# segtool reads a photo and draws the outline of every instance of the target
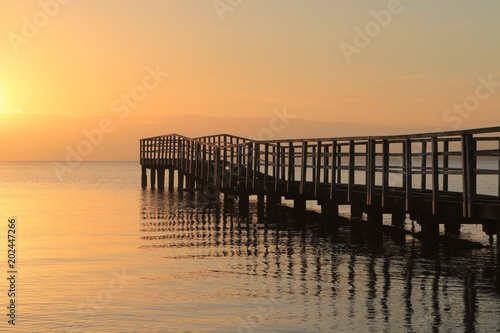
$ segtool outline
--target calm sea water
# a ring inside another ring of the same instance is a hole
[[[225,207],[220,202],[207,207],[199,204],[190,194],[164,193],[140,189],[140,168],[138,163],[84,163],[74,168],[59,182],[49,162],[1,162],[0,167],[0,259],[0,303],[0,332],[368,332],[500,332],[500,295],[496,288],[496,248],[488,245],[488,239],[478,226],[463,227],[461,237],[482,242],[487,247],[477,250],[460,250],[441,247],[436,254],[410,235],[399,237],[384,235],[378,238],[351,235],[347,226],[342,226],[336,233],[324,228],[313,214],[307,216],[307,223],[297,222],[289,211],[281,210],[276,217],[269,217],[252,201],[249,218],[240,217],[237,207]],[[17,234],[16,327],[7,324],[7,220],[10,216],[17,219]]]

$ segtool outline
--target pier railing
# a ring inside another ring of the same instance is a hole
[[[346,195],[343,201],[349,203],[361,194],[367,200],[362,204],[370,206],[389,207],[397,200],[404,200],[403,207],[405,211],[410,212],[420,208],[423,202],[428,202],[430,212],[434,215],[440,214],[443,209],[449,210],[448,202],[460,201],[461,216],[465,218],[496,216],[500,199],[500,126],[471,130],[409,135],[341,138],[323,138],[259,141],[223,134],[197,138],[190,138],[175,134],[141,139],[141,165],[149,169],[174,168],[203,182],[213,182],[223,190],[271,191],[287,195],[298,195],[313,199],[335,199],[342,193]],[[486,194],[478,192],[478,181],[484,176],[490,191]]]

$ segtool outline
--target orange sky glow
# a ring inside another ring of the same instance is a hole
[[[85,160],[137,160],[139,138],[175,132],[191,137],[224,132],[256,139],[396,134],[500,126],[500,20],[500,3],[495,0],[421,0],[331,1],[205,0],[98,1],[40,0],[13,1],[1,0],[0,31],[3,37],[0,41],[0,160],[62,160],[84,140],[93,145]]]

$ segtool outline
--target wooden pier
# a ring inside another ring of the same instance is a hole
[[[221,192],[227,202],[237,195],[240,211],[248,210],[249,196],[256,195],[265,200],[268,210],[280,203],[282,198],[293,200],[297,213],[305,211],[307,200],[315,200],[322,208],[323,213],[333,224],[338,215],[339,205],[350,205],[353,218],[367,214],[367,225],[373,227],[382,226],[383,214],[392,214],[393,224],[401,224],[408,216],[420,224],[423,234],[432,237],[439,234],[439,225],[443,224],[448,231],[458,230],[462,224],[480,224],[489,236],[500,235],[500,127],[469,130],[409,135],[370,137],[324,138],[260,141],[224,134],[194,138],[174,134],[140,139],[140,162],[142,166],[142,187],[148,187],[147,169],[150,170],[150,187],[164,190],[166,184],[169,191],[180,190],[200,191],[208,200],[216,198]],[[480,192],[485,188],[489,189],[486,193]]]

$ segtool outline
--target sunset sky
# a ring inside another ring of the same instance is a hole
[[[274,138],[394,134],[448,130],[500,125],[500,2],[496,0],[372,0],[275,0],[72,0],[0,0],[0,160],[63,160],[69,150],[83,140],[94,140],[95,148],[86,160],[137,160],[139,138],[175,132],[192,137],[223,132],[255,138],[277,118],[283,126],[272,134]]]

